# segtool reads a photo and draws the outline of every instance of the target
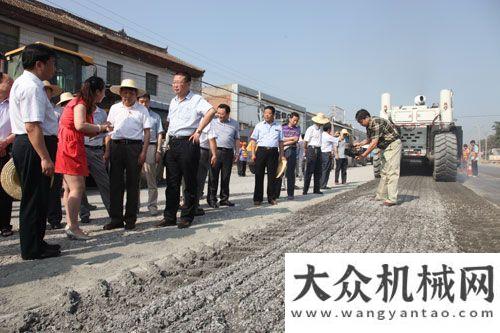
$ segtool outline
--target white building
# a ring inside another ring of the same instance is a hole
[[[193,89],[200,91],[202,78],[204,70],[192,65],[169,54],[165,49],[128,36],[123,32],[118,32],[89,21],[62,10],[37,1],[0,0],[0,52],[4,53],[22,46],[36,42],[42,42],[58,46],[87,55],[93,58],[97,71],[97,75],[103,78],[107,84],[119,84],[123,78],[134,79],[141,88],[145,88],[152,96],[155,106],[162,109],[168,109],[168,104],[173,96],[171,85],[173,74],[178,71],[184,71],[190,73],[193,78]],[[82,81],[92,74],[89,70],[74,65],[69,62],[60,61],[57,65],[58,69],[62,69],[69,72],[74,72],[72,79],[65,83],[65,90],[78,90]]]
[[[306,126],[312,115],[307,113],[306,108],[284,100],[235,83],[225,85],[218,87],[203,87],[203,95],[215,108],[222,103],[229,105],[231,108],[231,117],[240,122],[240,135],[245,138],[249,137],[255,125],[263,119],[262,114],[264,106],[271,105],[276,108],[276,119],[285,122],[291,112],[297,112],[300,117],[300,125],[303,133],[305,132]]]

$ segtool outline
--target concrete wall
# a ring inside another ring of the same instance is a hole
[[[134,79],[141,88],[145,88],[145,77],[147,72],[158,76],[157,95],[152,97],[152,99],[169,104],[174,95],[171,86],[174,72],[168,69],[158,67],[126,57],[81,41],[62,35],[42,30],[39,28],[17,22],[0,15],[0,20],[20,27],[20,36],[19,41],[21,46],[33,43],[38,41],[53,44],[55,38],[61,39],[78,45],[78,51],[93,58],[97,68],[97,75],[106,80],[106,67],[108,61],[122,65],[122,79],[128,78]],[[194,79],[192,83],[193,91],[201,92],[201,79]],[[84,80],[93,73],[88,67],[83,73]]]

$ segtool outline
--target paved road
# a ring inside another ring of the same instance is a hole
[[[479,165],[479,177],[464,177],[462,174],[459,179],[464,185],[493,203],[500,207],[500,166],[488,165]]]

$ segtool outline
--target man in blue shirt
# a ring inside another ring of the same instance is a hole
[[[217,135],[216,139],[217,151],[217,162],[211,167],[211,171],[209,175],[209,186],[207,200],[210,207],[217,208],[219,204],[222,206],[234,206],[234,203],[229,201],[229,186],[232,167],[238,156],[237,152],[240,145],[239,123],[230,117],[230,107],[225,104],[220,104],[217,109],[218,118],[211,123],[214,131]],[[220,203],[217,203],[217,194],[219,179],[219,175],[221,178]]]
[[[256,145],[252,145],[252,159],[255,163],[255,186],[253,200],[256,206],[261,205],[263,198],[263,188],[264,176],[267,168],[268,179],[267,190],[268,202],[272,205],[276,205],[276,177],[279,160],[286,160],[284,156],[283,136],[282,127],[279,123],[274,121],[275,109],[273,106],[266,106],[264,109],[264,120],[256,125],[250,139],[256,142]]]

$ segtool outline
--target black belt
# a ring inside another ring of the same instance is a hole
[[[272,147],[260,146],[256,149],[272,150],[278,150],[278,147]]]
[[[217,146],[217,150],[226,151],[233,151],[233,148],[218,147]]]
[[[112,142],[116,144],[142,144],[143,142],[142,140],[138,140],[122,139],[116,139],[118,140],[113,139]]]
[[[205,151],[209,151],[209,149],[208,148],[200,147],[200,149]]]
[[[148,144],[153,145],[157,145],[157,142],[151,142]]]
[[[86,148],[98,150],[102,150],[103,148],[103,146],[99,146],[85,145]]]
[[[190,136],[169,136],[169,141],[182,140],[189,140]]]

